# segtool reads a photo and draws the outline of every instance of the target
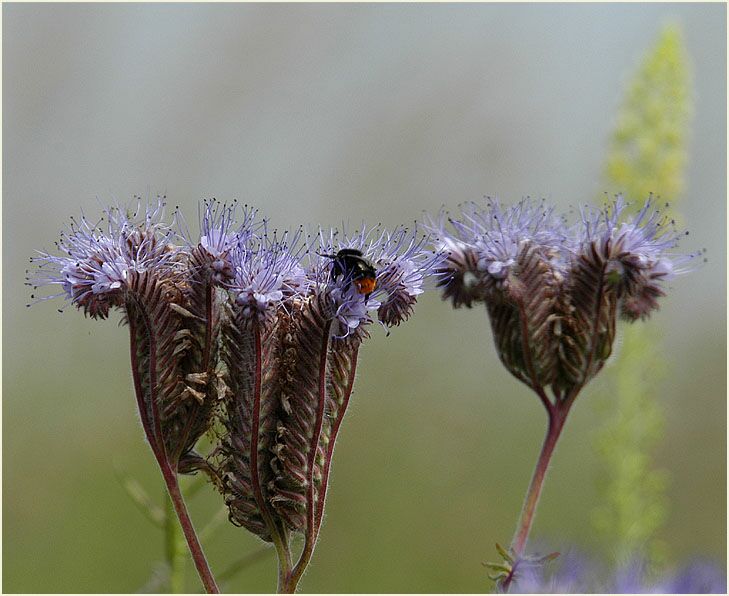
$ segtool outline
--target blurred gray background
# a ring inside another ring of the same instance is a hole
[[[23,273],[36,249],[50,248],[70,215],[98,215],[102,204],[165,193],[195,223],[199,197],[235,198],[256,205],[276,225],[410,222],[422,213],[491,194],[511,203],[525,195],[544,196],[564,208],[621,190],[600,186],[606,146],[627,77],[669,19],[680,23],[692,63],[695,115],[686,193],[679,207],[691,232],[685,250],[707,247],[710,263],[675,282],[655,319],[664,331],[668,374],[661,385],[668,425],[656,464],[671,471],[671,511],[663,536],[677,562],[692,556],[726,558],[726,7],[720,4],[412,5],[93,5],[3,5],[3,574],[5,591],[136,591],[147,581],[155,561],[162,560],[162,536],[137,511],[116,480],[114,468],[135,476],[155,497],[163,491],[137,420],[128,366],[128,337],[116,321],[94,322],[71,310],[59,315],[60,301],[29,308]],[[544,417],[539,401],[500,367],[484,310],[453,310],[434,293],[424,296],[413,319],[386,338],[378,327],[363,350],[353,402],[338,443],[324,527],[303,591],[476,592],[491,589],[481,562],[494,558],[493,542],[509,542],[543,433]],[[533,534],[550,548],[599,550],[590,522],[597,470],[591,441],[600,423],[592,400],[609,369],[580,398],[550,471]],[[261,545],[242,529],[224,526],[207,545],[214,570]],[[249,567],[226,586],[229,591],[269,591],[275,586],[274,555]],[[211,490],[191,501],[193,518],[201,526],[219,506]],[[188,571],[189,589],[199,589],[193,570]]]

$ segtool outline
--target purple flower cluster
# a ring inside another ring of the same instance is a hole
[[[429,237],[418,235],[416,230],[398,227],[391,231],[383,229],[379,226],[371,228],[364,227],[350,235],[331,229],[327,231],[320,230],[316,237],[316,244],[307,252],[311,258],[308,270],[312,284],[319,287],[329,286],[339,325],[335,335],[342,338],[361,331],[361,327],[373,322],[373,315],[385,328],[395,326],[408,319],[418,296],[424,291],[426,280],[439,278],[441,274],[437,273],[445,258],[443,251],[428,250]],[[332,262],[331,256],[343,249],[356,249],[362,252],[363,258],[372,263],[376,270],[375,290],[367,296],[359,292],[346,275],[335,279],[330,274]]]
[[[376,317],[386,327],[397,325],[410,316],[416,296],[423,292],[425,279],[432,275],[445,258],[443,253],[426,249],[426,238],[399,226],[393,231],[366,227],[350,236],[334,230],[319,230],[313,241],[304,239],[301,229],[292,234],[285,233],[279,238],[269,237],[267,221],[256,222],[257,211],[236,204],[226,205],[213,200],[204,202],[200,220],[200,240],[194,241],[182,214],[176,210],[173,218],[176,225],[165,223],[166,202],[161,199],[143,207],[140,199],[134,211],[118,207],[110,207],[96,224],[84,217],[74,220],[56,243],[60,255],[42,251],[30,261],[39,265],[27,281],[35,288],[59,285],[63,291],[37,299],[44,300],[63,297],[93,317],[106,317],[111,306],[121,306],[134,274],[150,271],[182,272],[185,259],[196,250],[206,255],[198,269],[205,268],[209,278],[217,285],[227,290],[238,304],[246,306],[246,314],[260,317],[296,296],[304,297],[313,292],[325,291],[331,294],[343,337],[362,325],[373,322],[370,312],[381,311]],[[334,279],[331,274],[332,259],[321,255],[335,253],[344,248],[357,248],[377,269],[376,289],[367,299],[345,278]],[[235,222],[239,209],[242,213],[242,223]]]
[[[633,216],[621,197],[602,209],[581,208],[578,222],[571,224],[543,202],[525,199],[509,208],[490,198],[482,207],[471,202],[463,206],[459,219],[442,212],[428,222],[427,227],[437,238],[435,248],[448,252],[448,260],[440,272],[445,275],[440,282],[444,299],[450,299],[455,307],[483,302],[488,309],[499,355],[512,374],[536,390],[550,386],[559,397],[573,394],[598,372],[611,352],[617,314],[630,321],[648,317],[658,306],[658,299],[665,294],[665,284],[676,275],[688,270],[690,262],[703,253],[683,254],[673,252],[683,234],[651,199]]]
[[[325,229],[307,237],[301,228],[291,233],[270,232],[267,220],[258,221],[254,209],[205,200],[200,213],[200,237],[193,238],[181,213],[176,209],[172,224],[165,223],[163,199],[133,213],[120,208],[109,208],[98,225],[83,218],[62,234],[58,255],[44,252],[32,260],[40,264],[28,282],[35,287],[59,285],[62,291],[39,300],[62,296],[89,316],[105,318],[112,307],[120,309],[130,330],[132,371],[143,428],[163,472],[205,472],[225,498],[231,521],[288,550],[290,531],[305,533],[307,554],[285,580],[295,584],[307,563],[320,528],[334,443],[351,394],[360,344],[368,335],[366,327],[376,320],[387,329],[408,319],[428,280],[443,264],[446,255],[428,248],[428,239],[416,230],[365,228],[352,234]],[[210,456],[204,457],[193,450],[202,434],[211,429],[216,418],[224,430]],[[339,254],[344,248],[355,253],[367,276],[366,284]],[[290,565],[290,553],[281,560]]]
[[[177,234],[164,221],[165,204],[161,201],[141,211],[142,205],[140,200],[134,212],[118,207],[110,207],[98,223],[93,223],[84,216],[78,221],[73,219],[56,244],[60,256],[42,252],[30,260],[40,265],[27,282],[36,289],[42,286],[60,286],[62,291],[38,300],[44,300],[63,296],[89,316],[105,318],[111,307],[123,305],[124,293],[130,289],[136,274],[152,271],[173,272],[177,267],[177,250],[171,243]]]
[[[455,307],[496,298],[496,293],[508,290],[508,274],[516,267],[519,254],[526,245],[537,247],[541,258],[561,278],[570,274],[582,255],[596,249],[608,262],[606,274],[610,283],[620,286],[620,293],[624,301],[646,293],[646,286],[652,286],[650,293],[661,296],[663,291],[660,284],[687,270],[688,263],[703,253],[677,254],[672,252],[683,233],[676,230],[674,221],[663,214],[662,209],[650,198],[636,215],[629,215],[629,206],[620,196],[601,210],[586,206],[580,210],[580,220],[570,225],[565,216],[558,217],[553,208],[540,201],[525,199],[509,207],[502,206],[497,199],[488,199],[483,207],[469,202],[462,206],[461,218],[455,219],[442,210],[437,217],[429,219],[426,227],[437,237],[436,246],[449,253],[449,268],[453,276],[441,284],[447,297],[452,299]],[[628,318],[645,317],[658,306],[652,301],[626,308],[625,314]]]

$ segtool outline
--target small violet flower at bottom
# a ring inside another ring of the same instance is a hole
[[[673,570],[665,571],[658,575],[647,573],[645,568],[638,562],[612,572],[603,568],[599,563],[575,552],[569,552],[551,567],[531,567],[517,574],[514,581],[515,591],[521,593],[666,593],[674,594],[709,593],[726,593],[726,573],[721,567],[709,561],[697,560]]]

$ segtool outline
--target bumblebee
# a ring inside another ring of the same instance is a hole
[[[331,274],[332,279],[336,280],[340,275],[351,282],[359,293],[365,295],[365,301],[376,287],[376,269],[371,262],[364,258],[363,254],[360,250],[352,248],[345,248],[338,251],[336,255],[320,255],[333,259]]]

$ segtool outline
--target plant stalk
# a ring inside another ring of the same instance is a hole
[[[290,593],[288,585],[290,579],[292,564],[291,554],[289,544],[288,532],[284,528],[283,536],[277,533],[272,536],[278,557],[278,575],[277,594]]]
[[[163,496],[165,503],[164,534],[165,534],[165,550],[166,558],[169,569],[168,585],[170,593],[177,594],[185,593],[185,541],[180,526],[176,521],[175,514],[172,502],[169,496],[166,492]]]
[[[172,503],[180,523],[197,570],[205,589],[207,593],[219,593],[219,590],[208,564],[190,518],[180,490],[177,475],[169,466],[161,463],[160,465]]]
[[[549,412],[549,421],[546,435],[526,495],[523,507],[517,525],[517,529],[511,545],[511,552],[515,562],[512,571],[501,583],[500,587],[502,592],[507,593],[514,578],[517,565],[525,550],[528,538],[532,525],[548,468],[558,440],[561,434],[568,413],[574,399],[569,399],[564,401],[558,401]]]
[[[151,391],[150,399],[152,403],[151,414],[153,420],[149,419],[149,412],[145,405],[142,382],[139,373],[137,348],[136,343],[137,323],[134,316],[129,316],[131,362],[135,391],[139,410],[145,434],[161,471],[171,500],[187,542],[194,563],[207,593],[220,593],[203,552],[185,505],[179,486],[176,472],[168,458],[161,429],[154,391],[156,385],[154,373],[150,375],[151,379],[150,383]],[[150,351],[154,350],[155,343],[151,327],[145,318],[146,313],[141,312],[142,319],[145,323],[146,331],[150,336]],[[150,368],[154,368],[153,358],[150,358]]]

